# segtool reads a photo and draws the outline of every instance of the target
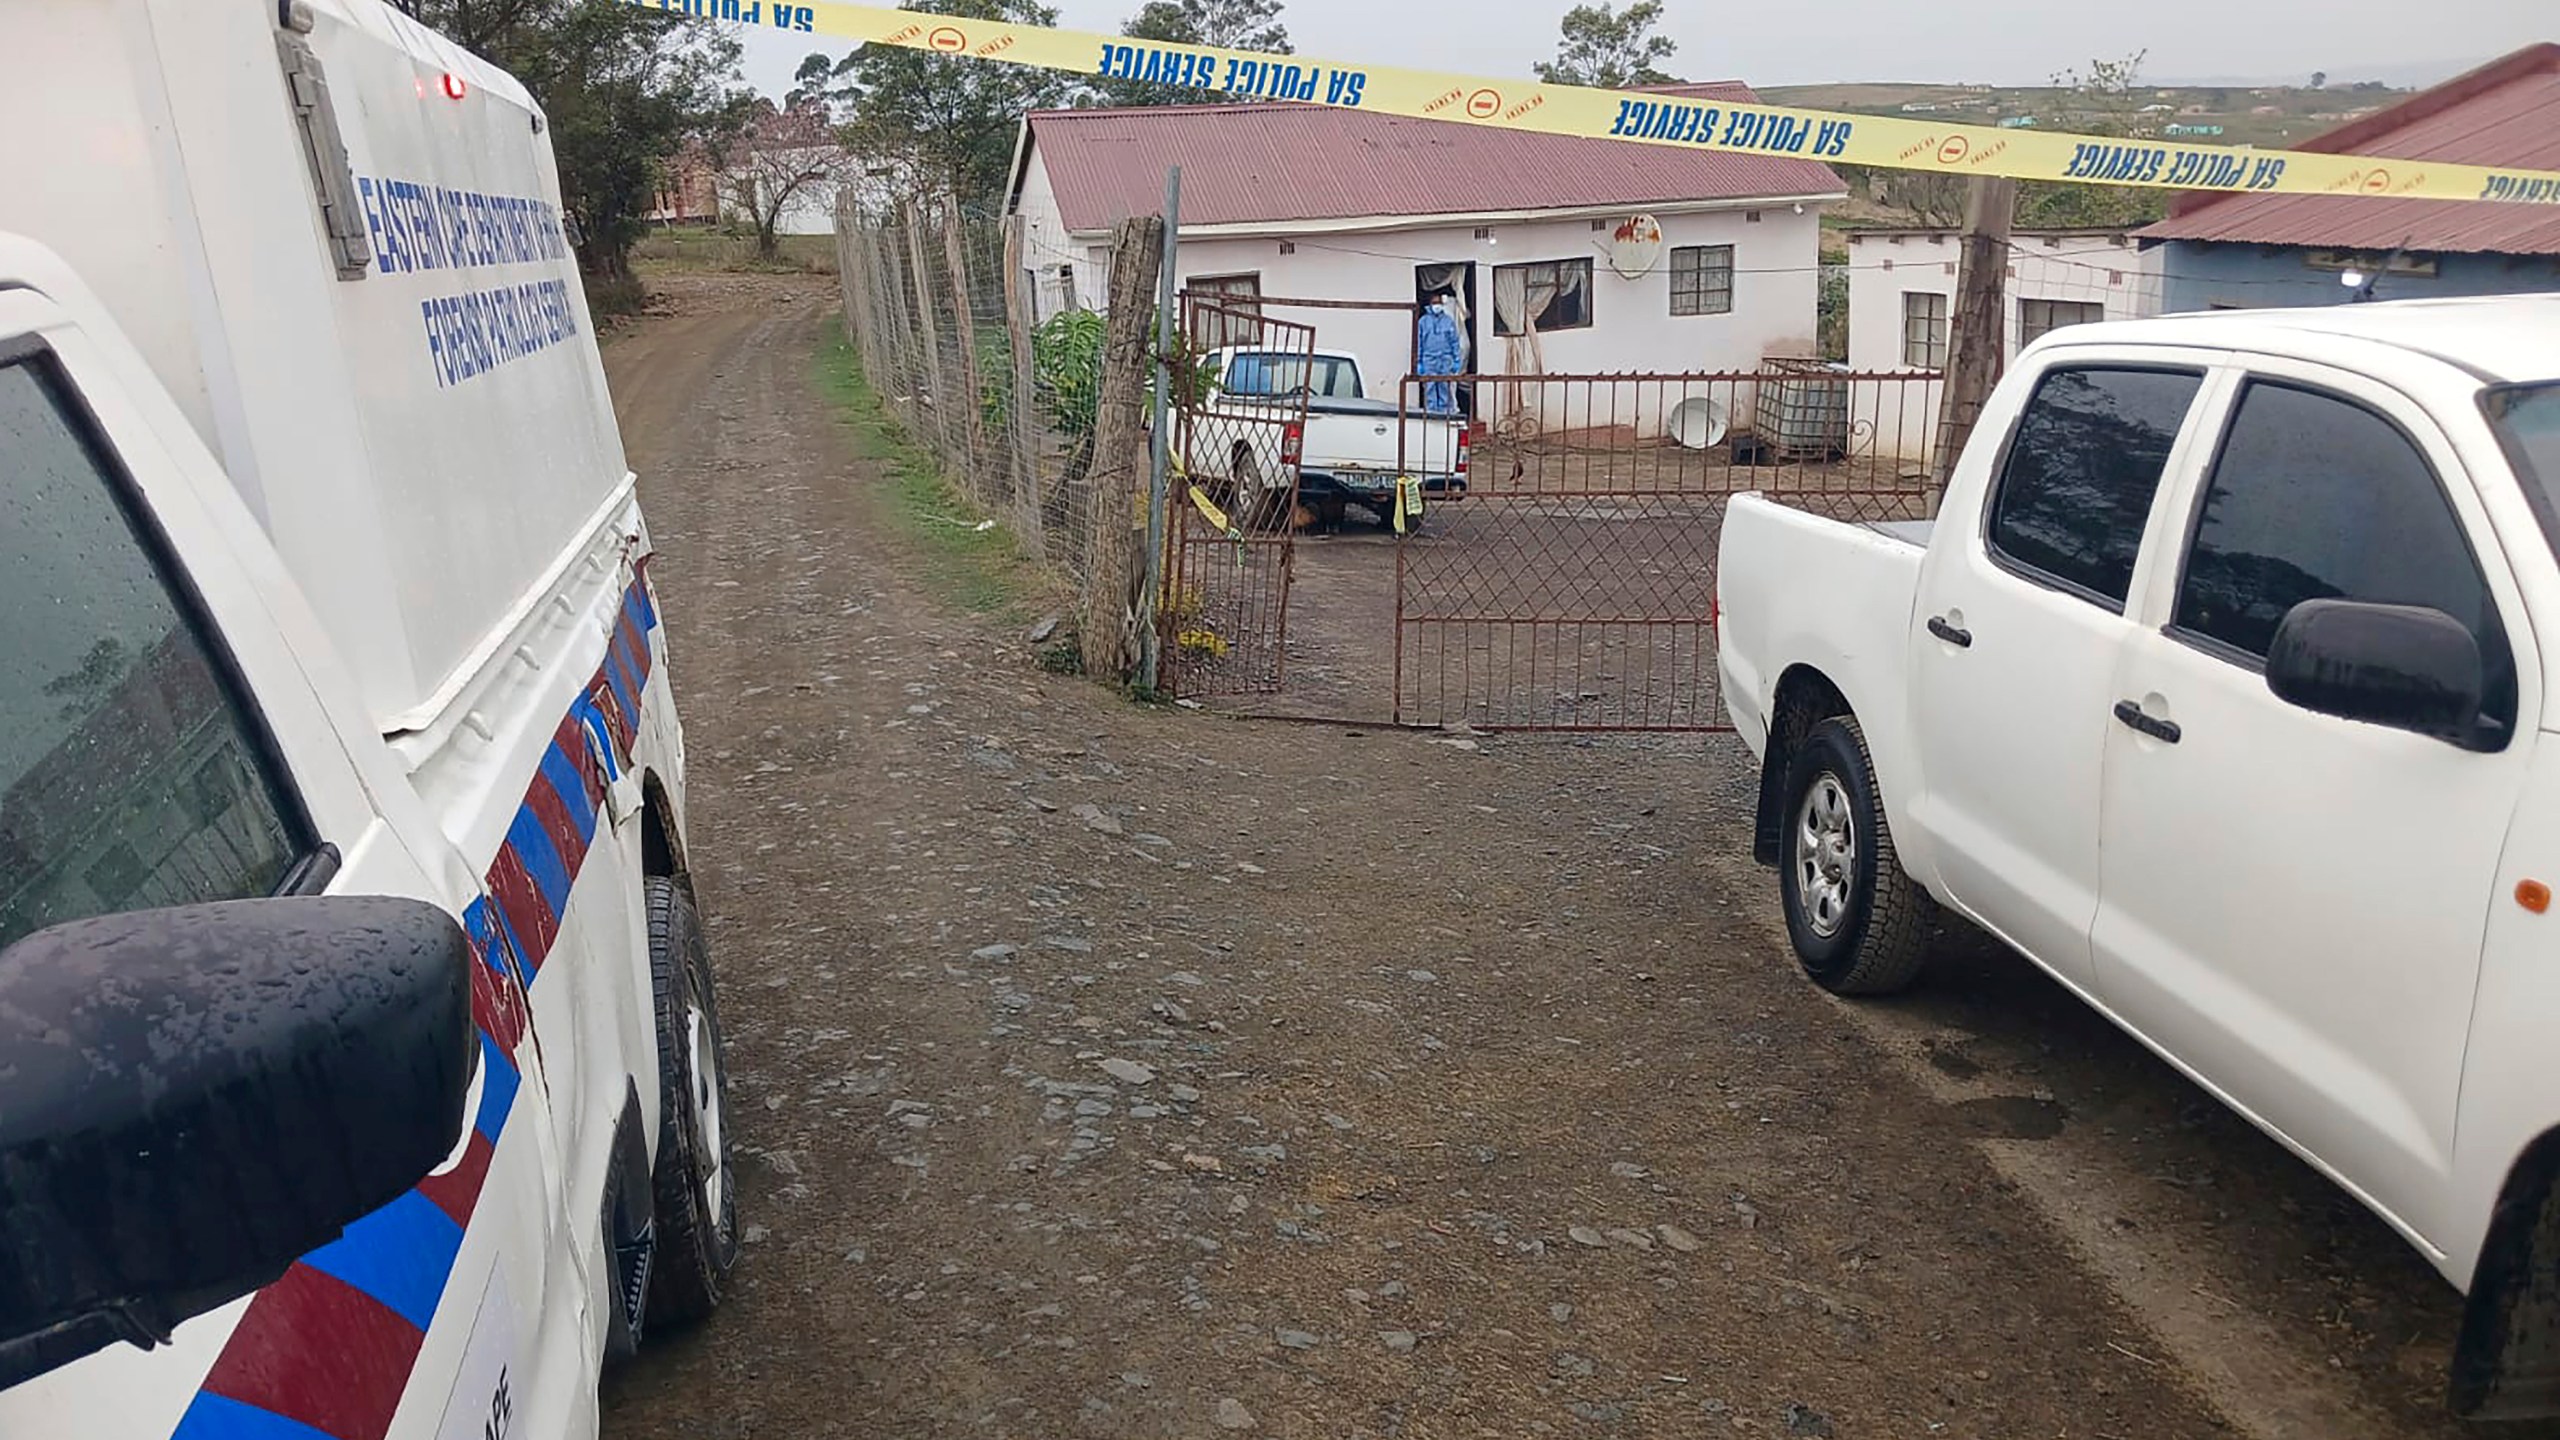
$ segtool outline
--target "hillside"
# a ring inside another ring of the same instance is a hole
[[[2374,81],[2318,90],[2302,87],[2144,86],[2140,92],[2140,124],[2161,135],[2278,148],[2294,144],[2409,94]],[[1908,83],[1846,83],[1760,88],[1761,97],[1775,104],[1983,125],[2030,119],[2042,130],[2073,130],[2089,119],[2074,92],[2060,88]]]

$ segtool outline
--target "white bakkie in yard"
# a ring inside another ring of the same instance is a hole
[[[0,7],[0,400],[0,1408],[0,1438],[27,1440],[561,1440],[596,1433],[598,1372],[652,1325],[700,1318],[718,1301],[737,1246],[712,976],[686,866],[685,761],[643,525],[578,277],[544,116],[519,84],[378,0],[56,0]]]
[[[2218,314],[2065,329],[2028,349],[1989,401],[1932,524],[1843,525],[1747,496],[1733,503],[1719,546],[1720,669],[1726,706],[1762,765],[1755,846],[1779,871],[1787,925],[1806,972],[1844,995],[1892,991],[1918,974],[1939,905],[1988,929],[2373,1208],[2470,1297],[2449,1391],[2456,1411],[2486,1419],[2560,1412],[2560,914],[2560,413],[2560,296]]]
[[[1445,498],[1466,492],[1471,438],[1466,422],[1456,416],[1400,411],[1401,401],[1370,397],[1357,358],[1336,350],[1305,353],[1233,347],[1210,352],[1217,386],[1187,460],[1195,477],[1229,482],[1235,510],[1250,528],[1271,519],[1271,500],[1287,496],[1290,471],[1295,470],[1299,500],[1310,505],[1353,500],[1377,512],[1382,522],[1391,524],[1399,478],[1415,477],[1427,497]]]

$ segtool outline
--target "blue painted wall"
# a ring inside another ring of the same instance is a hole
[[[2307,265],[2301,248],[2171,241],[2162,245],[2162,305],[2167,312],[2195,311],[2224,306],[2247,308],[2328,305],[2345,301],[2349,293],[2334,270],[2316,270]],[[2560,256],[2442,255],[2435,276],[2386,274],[2376,287],[2376,301],[2527,292],[2560,292]]]

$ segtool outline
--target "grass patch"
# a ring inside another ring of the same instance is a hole
[[[1035,565],[1024,559],[1011,533],[975,507],[950,484],[930,454],[914,443],[887,411],[864,377],[853,345],[833,326],[813,357],[815,380],[822,394],[836,407],[851,435],[856,455],[879,465],[888,481],[883,491],[891,517],[909,549],[919,557],[936,598],[971,615],[1020,623],[1029,620],[1033,607],[1054,588]]]
[[[768,261],[758,255],[753,232],[739,233],[717,225],[669,226],[654,231],[633,248],[634,266],[653,272],[837,273],[837,258],[833,236],[780,236],[778,257]]]

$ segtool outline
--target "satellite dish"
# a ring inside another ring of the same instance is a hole
[[[1614,232],[1610,252],[1612,269],[1621,276],[1631,280],[1650,275],[1659,262],[1664,243],[1663,231],[1657,221],[1650,215],[1636,214],[1621,222]]]
[[[1729,421],[1724,407],[1705,397],[1694,397],[1682,401],[1671,411],[1666,421],[1667,434],[1678,444],[1689,449],[1706,449],[1722,442],[1728,433]]]

